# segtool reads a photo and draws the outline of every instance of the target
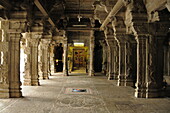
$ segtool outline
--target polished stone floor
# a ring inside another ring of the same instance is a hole
[[[100,75],[93,77],[89,77],[86,75],[75,74],[67,77],[64,77],[59,75],[55,75],[51,76],[49,80],[40,80],[41,86],[22,86],[23,98],[0,99],[0,113],[170,113],[170,98],[141,99],[133,97],[134,89],[130,87],[116,87],[116,81],[108,81],[106,77]],[[70,92],[72,88],[76,89],[81,88],[87,90],[87,93],[75,92],[76,93]]]

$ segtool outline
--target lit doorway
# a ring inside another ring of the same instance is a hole
[[[85,50],[83,49],[74,49],[73,52],[73,60],[74,58],[73,62],[73,66],[74,70],[77,70],[85,68],[86,63],[85,58]]]

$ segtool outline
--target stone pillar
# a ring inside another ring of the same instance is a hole
[[[162,92],[163,72],[163,60],[162,56],[163,54],[163,49],[160,44],[157,43],[157,39],[154,37],[150,35],[145,35],[147,36],[140,36],[136,37],[137,43],[137,80],[136,84],[135,97],[146,98],[154,97],[158,97],[162,96]],[[162,53],[159,52],[161,52],[162,50]]]
[[[8,34],[10,39],[9,44],[10,57],[8,62],[10,62],[9,69],[10,69],[9,72],[9,89],[10,97],[20,97],[22,96],[21,87],[20,89],[21,84],[20,79],[20,69],[19,71],[20,67],[20,43],[21,35],[20,33],[12,32]]]
[[[9,45],[6,32],[2,25],[4,24],[4,26],[6,22],[4,21],[0,21],[1,25],[0,23],[1,27],[0,25],[0,98],[9,98],[9,79],[8,75],[9,69],[8,65],[9,61],[8,58],[9,56],[8,51],[9,53],[8,49],[9,51]]]
[[[51,40],[52,39],[41,39],[39,53],[40,53],[39,56],[40,59],[38,60],[40,61],[39,64],[39,79],[49,79],[49,75],[48,77],[49,73],[49,44]]]
[[[128,38],[124,36],[126,35],[116,35],[115,39],[117,40],[119,48],[119,70],[118,81],[117,85],[120,86],[126,86],[126,81],[125,83],[126,77],[126,72],[125,74],[126,66],[126,38]]]
[[[50,44],[49,46],[47,51],[47,55],[48,55],[47,57],[48,61],[47,59],[47,64],[48,68],[47,66],[48,70],[48,76],[51,76],[51,72],[50,61]],[[51,42],[51,38],[49,42],[50,43]]]
[[[89,76],[94,76],[94,66],[93,68],[94,64],[94,46],[95,42],[94,41],[95,39],[94,35],[94,31],[91,31],[90,42],[90,49],[89,47],[90,51],[90,56],[89,60],[90,58],[89,72]]]
[[[114,56],[114,73],[115,71],[114,75],[114,79],[117,80],[118,80],[119,70],[119,48],[117,43],[115,43]]]
[[[164,76],[170,76],[170,28],[167,34],[166,39],[164,41]]]
[[[100,45],[102,45],[102,54],[103,58],[102,63],[102,73],[106,74],[107,62],[107,46],[105,41],[103,39],[101,42],[100,40]]]
[[[52,44],[50,44],[50,65],[51,75],[55,73],[54,68],[55,70],[54,65],[54,45]]]
[[[133,75],[134,77],[133,72],[134,70],[136,72],[133,65],[137,66],[133,63],[133,59],[134,60],[136,59],[132,57],[132,53],[133,49],[132,43],[129,41],[127,41],[126,44],[126,50],[125,59],[126,63],[125,61],[125,68],[126,66],[125,71],[125,75],[126,79],[125,80],[125,84],[123,85],[127,86],[131,86],[134,87],[134,78]],[[136,56],[136,52],[133,53],[134,57]],[[130,37],[126,37],[129,38],[126,40],[130,40]],[[135,75],[136,77],[136,74]]]
[[[27,56],[26,59],[25,71],[24,74],[25,72],[24,80],[25,78],[24,83],[24,85],[28,85],[37,86],[39,85],[38,72],[38,49],[39,41],[42,35],[41,34],[43,33],[30,32],[32,33],[23,33],[23,37],[27,39],[26,40],[28,44],[28,48],[24,48],[26,49],[24,50]]]
[[[107,34],[106,40],[108,47],[108,53],[109,57],[108,55],[108,60],[109,66],[108,64],[109,68],[108,66],[109,69],[108,74],[108,80],[113,80],[114,78],[114,70],[115,72],[114,67],[114,62],[115,64],[114,59],[114,52],[115,46],[114,48],[115,44],[115,40],[113,35],[108,36]]]
[[[68,76],[68,64],[67,60],[68,62],[67,58],[68,50],[68,45],[67,38],[65,38],[64,41],[64,49],[63,47],[64,51],[64,58],[63,71],[64,76]]]

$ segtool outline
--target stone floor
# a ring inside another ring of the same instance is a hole
[[[0,113],[170,113],[170,98],[143,99],[133,97],[134,89],[130,87],[116,87],[116,81],[108,81],[105,76],[101,76],[89,77],[86,75],[75,74],[71,76],[65,77],[59,75],[51,76],[49,80],[40,80],[41,86],[23,86],[22,92],[24,97],[20,98],[0,99]],[[82,94],[79,92],[73,94],[66,90],[72,88],[86,88],[89,92]]]

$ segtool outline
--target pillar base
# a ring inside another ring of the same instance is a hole
[[[63,70],[63,76],[68,76],[69,74],[68,75],[68,70]]]
[[[154,98],[163,97],[164,95],[163,90],[159,89],[135,89],[135,97],[138,98]]]
[[[41,80],[45,80],[49,79],[49,77],[47,73],[45,74],[39,75],[39,79]]]
[[[114,75],[114,80],[118,80],[118,75]]]
[[[118,81],[117,86],[126,86],[126,79],[125,75],[118,75]]]
[[[114,80],[114,75],[113,74],[109,74],[108,79],[109,80]]]
[[[32,80],[31,85],[32,86],[39,86],[40,85],[39,80]]]
[[[8,85],[2,85],[1,83],[0,94],[0,98],[9,98],[9,89]]]
[[[23,85],[26,86],[31,86],[31,79],[25,79]]]
[[[18,90],[14,90],[11,92],[10,90],[10,98],[18,98],[22,97],[22,93],[18,88]]]
[[[126,78],[126,76],[118,76],[118,81],[117,86],[129,86],[134,87],[134,83],[132,79],[130,78]]]
[[[45,80],[49,79],[48,75],[47,77],[39,77],[39,80]]]
[[[25,74],[24,79],[23,85],[26,86],[31,86],[31,76],[26,75]]]
[[[89,71],[89,76],[95,76],[94,71]]]

